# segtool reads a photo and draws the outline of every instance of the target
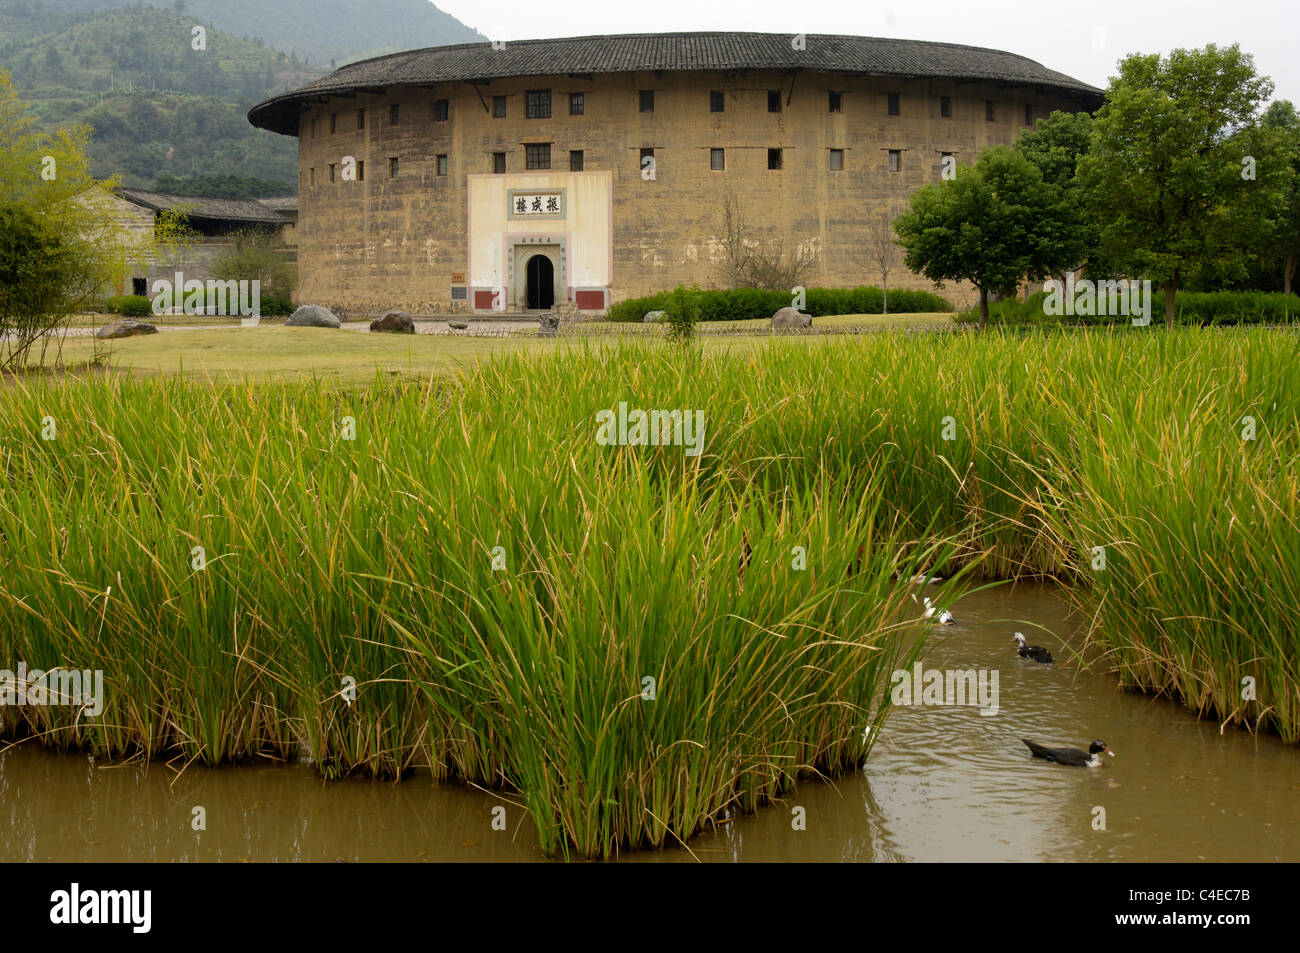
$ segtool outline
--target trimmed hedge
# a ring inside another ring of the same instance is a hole
[[[150,298],[137,295],[123,295],[109,298],[104,305],[108,313],[131,317],[145,317],[152,314],[152,303]]]
[[[1277,292],[1239,291],[1219,291],[1215,292],[1179,292],[1176,297],[1177,323],[1181,325],[1236,325],[1293,323],[1300,319],[1300,297]],[[991,303],[989,307],[989,321],[991,325],[1015,326],[1064,324],[1086,325],[1129,324],[1132,316],[1046,315],[1043,309],[1046,293],[1040,291],[1030,296],[1027,301],[1011,299]],[[1154,290],[1151,307],[1151,325],[1164,324],[1164,293]],[[954,320],[960,322],[979,322],[978,307],[955,313]]]
[[[769,318],[780,308],[790,306],[792,297],[789,292],[764,290],[752,288],[698,291],[702,321],[721,321]],[[806,294],[806,306],[803,310],[815,317],[844,314],[878,314],[883,312],[884,293],[880,288],[861,286],[853,289],[831,288],[808,288]],[[950,312],[954,309],[951,301],[926,291],[892,290],[889,294],[889,309],[891,313]],[[667,310],[672,292],[662,292],[653,296],[631,299],[613,305],[606,313],[606,320],[639,322],[648,311]]]

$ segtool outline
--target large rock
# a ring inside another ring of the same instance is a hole
[[[392,333],[415,334],[414,322],[408,313],[401,311],[390,311],[382,318],[370,322],[369,330],[374,333]]]
[[[802,313],[791,307],[783,307],[774,314],[771,319],[771,328],[807,328],[812,326],[812,316]]]
[[[559,320],[559,315],[552,313],[547,313],[540,316],[538,337],[556,337],[558,332]]]
[[[99,329],[95,336],[102,339],[113,339],[145,334],[153,334],[158,333],[158,329],[153,325],[130,318],[122,318]]]
[[[667,319],[667,312],[660,310],[653,310],[645,314],[642,319],[643,323],[650,323],[663,321]]]
[[[285,327],[317,327],[338,329],[340,325],[339,317],[325,307],[314,305],[304,305],[295,310],[285,323]]]
[[[467,330],[469,326],[467,322],[459,321],[449,321],[448,324],[451,329],[462,330]]]

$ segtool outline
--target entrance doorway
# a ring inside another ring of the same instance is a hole
[[[528,309],[550,309],[554,303],[554,268],[549,258],[543,254],[536,254],[528,260],[526,267],[526,304]]]

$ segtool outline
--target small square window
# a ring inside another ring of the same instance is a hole
[[[1024,107],[1024,124],[1027,126],[1033,126],[1035,122],[1034,117],[1034,109],[1032,105],[1026,104]]]
[[[365,130],[366,111],[364,107],[357,110],[357,130]]]
[[[570,115],[583,115],[585,108],[585,93],[571,93],[569,96],[569,111]]]
[[[652,90],[639,90],[639,111],[643,113],[648,112],[653,112],[655,107],[655,92]]]
[[[829,112],[834,113],[842,113],[842,93],[838,92],[829,92]]]
[[[725,170],[725,151],[721,148],[714,148],[710,150],[710,170],[717,171]]]
[[[311,137],[316,139],[318,130],[318,119],[314,117],[311,121]]]
[[[399,157],[389,157],[389,165],[390,179],[394,179],[398,177],[399,171]]]
[[[505,118],[507,115],[507,96],[493,96],[493,118]]]
[[[336,128],[337,114],[330,114],[329,133],[334,135],[336,132]]]
[[[331,163],[328,167],[329,175],[329,183],[336,183],[336,164]]]
[[[389,126],[395,126],[399,125],[400,107],[398,104],[390,104]]]
[[[986,120],[991,122],[995,120],[994,100],[986,100]]]
[[[440,99],[435,101],[434,108],[434,117],[435,121],[447,121],[449,118],[449,100],[445,99]]]
[[[448,156],[445,154],[440,154],[436,156],[436,168],[438,176],[446,176],[448,173]]]
[[[309,180],[310,186],[315,187],[316,183],[316,170],[314,166],[309,169]]]
[[[551,118],[551,90],[529,90],[526,94],[526,118],[530,119]]]
[[[584,171],[584,154],[583,150],[570,150],[570,172],[579,172]]]
[[[493,174],[505,174],[506,170],[506,153],[502,152],[496,152],[492,154],[493,164]]]
[[[947,96],[940,96],[940,113],[942,118],[951,118],[952,114],[951,105],[951,98]]]
[[[897,172],[901,170],[901,150],[888,150],[888,167],[890,172]]]
[[[900,94],[895,92],[887,93],[887,105],[888,115],[895,116],[900,115]]]
[[[364,160],[358,160],[356,166],[356,171],[357,181],[361,182],[365,181],[365,164]]]
[[[723,91],[719,90],[710,90],[710,112],[725,112],[725,96]]]
[[[782,111],[781,94],[781,90],[768,90],[768,112],[778,113]]]
[[[783,150],[779,148],[768,148],[768,170],[780,170],[783,166]]]
[[[844,153],[842,149],[829,149],[829,169],[833,171],[839,171],[843,169],[843,163]]]
[[[533,170],[541,170],[550,169],[550,143],[525,144],[526,160],[526,169]]]

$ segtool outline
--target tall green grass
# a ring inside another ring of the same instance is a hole
[[[882,335],[828,342],[783,341],[741,351],[569,346],[552,358],[512,358],[484,366],[460,381],[344,389],[325,384],[193,386],[173,380],[43,381],[0,391],[0,659],[105,670],[110,699],[102,718],[77,720],[68,709],[0,709],[4,734],[39,733],[47,744],[211,762],[309,752],[327,778],[358,771],[391,778],[414,768],[521,792],[547,850],[593,856],[682,840],[728,810],[752,810],[810,773],[834,774],[860,761],[888,713],[888,674],[919,652],[908,588],[894,573],[944,567],[948,602],[973,578],[1049,575],[1063,580],[1125,684],[1177,696],[1198,712],[1273,729],[1292,742],[1300,731],[1299,638],[1282,602],[1298,589],[1300,337],[1284,331],[1119,331],[1016,335]],[[594,415],[625,400],[633,408],[699,409],[706,417],[704,454],[688,458],[679,447],[599,447]],[[44,416],[56,418],[57,440],[39,439]],[[1256,418],[1255,440],[1241,439],[1242,416]],[[191,569],[191,549],[207,550],[207,569]],[[1092,570],[1094,547],[1106,549],[1106,569]],[[1240,697],[1243,677],[1255,678],[1255,699]],[[794,547],[805,548],[808,569],[795,569]],[[344,417],[356,418],[356,440],[345,439]]]

